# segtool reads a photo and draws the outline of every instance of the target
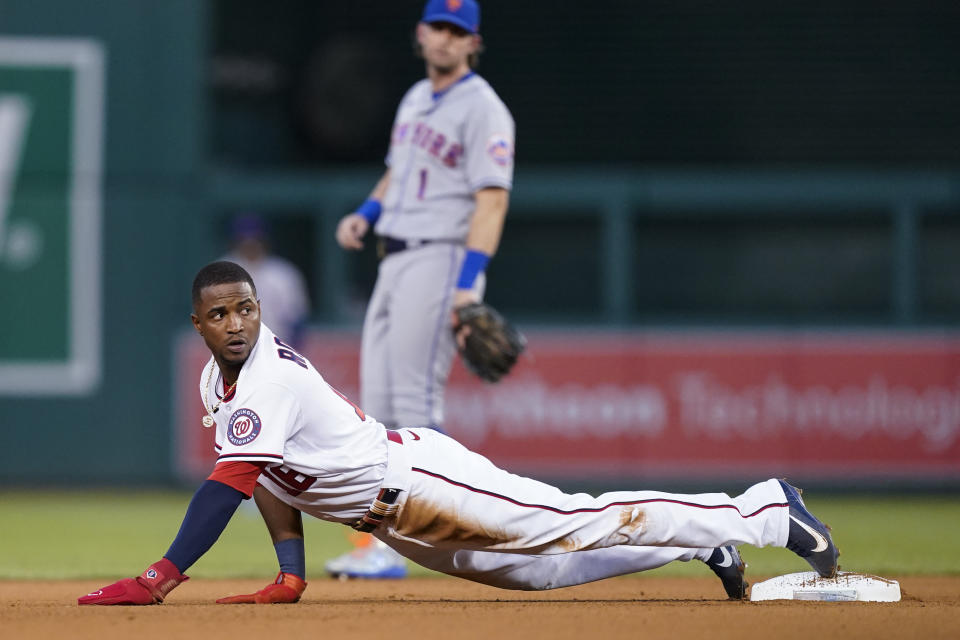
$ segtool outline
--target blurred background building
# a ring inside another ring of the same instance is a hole
[[[449,402],[466,442],[525,470],[570,479],[744,477],[788,471],[837,485],[960,487],[960,47],[960,4],[953,2],[632,2],[489,2],[483,4],[481,68],[514,112],[518,134],[515,185],[505,241],[490,268],[489,300],[531,333],[531,359],[499,388],[482,387],[456,372]],[[395,105],[423,66],[412,54],[412,35],[421,1],[96,0],[0,0],[0,416],[0,481],[9,485],[88,484],[165,484],[203,473],[211,448],[194,406],[202,344],[189,333],[189,283],[199,267],[230,250],[229,221],[237,211],[255,210],[270,222],[272,250],[304,272],[312,305],[304,350],[332,382],[355,388],[357,332],[377,266],[371,250],[347,256],[333,242],[336,220],[361,201],[381,171]]]

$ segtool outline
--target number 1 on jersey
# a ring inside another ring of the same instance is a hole
[[[427,169],[421,169],[419,175],[419,186],[417,196],[418,200],[423,200],[424,198],[427,180]]]

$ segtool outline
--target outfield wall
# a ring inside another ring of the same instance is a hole
[[[653,22],[645,13],[596,11],[575,24],[534,0],[489,8],[482,70],[510,106],[518,125],[517,171],[506,232],[488,272],[487,300],[524,327],[583,327],[582,332],[739,326],[745,332],[771,327],[926,332],[960,327],[960,160],[955,2],[911,8],[909,21],[893,11],[823,29],[822,11],[859,15],[867,0],[844,0],[840,9],[774,7],[752,12],[719,4],[696,17],[680,6],[664,6]],[[274,249],[304,270],[312,299],[310,323],[357,330],[377,267],[372,246],[357,254],[340,251],[332,235],[338,219],[363,199],[380,174],[395,105],[423,66],[407,49],[420,3],[378,3],[377,20],[358,20],[356,5],[297,0],[277,6],[257,0],[3,0],[0,4],[0,320],[0,486],[166,485],[176,481],[173,336],[189,325],[191,279],[201,265],[225,254],[230,216],[255,209],[272,223]],[[543,434],[520,442],[515,424],[480,409],[511,406],[498,400],[484,404],[455,385],[450,398],[466,421],[458,430],[479,446],[536,453],[529,469],[586,474],[640,473],[634,465],[595,463],[584,451],[595,442],[645,460],[644,473],[658,462],[644,447],[675,441],[610,434],[620,416],[652,407],[604,389],[568,394],[578,372],[557,364],[562,380],[524,379],[484,392],[526,389],[523,406],[550,415],[562,409],[569,418],[542,425],[538,413],[516,414]],[[863,368],[854,381],[874,408],[899,383],[892,372],[879,387]],[[596,426],[578,417],[604,397],[615,407],[603,431],[587,442],[576,439]],[[676,381],[651,377],[609,379],[624,388],[657,386],[668,409]],[[328,105],[343,117],[332,127],[342,148],[311,126]],[[769,389],[772,383],[705,368],[706,374],[731,385]],[[717,426],[689,432],[675,447],[701,450]],[[921,477],[955,486],[955,464]],[[665,467],[691,478],[703,463],[686,459]],[[529,39],[525,17],[537,16],[540,38]],[[741,454],[726,445],[713,457],[730,460]],[[654,361],[656,354],[640,350],[630,363]],[[952,392],[953,380],[921,382]],[[663,434],[687,433],[666,421]],[[774,459],[773,443],[758,458]],[[905,62],[887,65],[887,53]]]

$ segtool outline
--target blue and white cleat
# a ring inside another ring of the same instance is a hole
[[[807,561],[814,570],[823,578],[834,578],[837,573],[839,552],[832,539],[829,527],[814,516],[807,510],[801,496],[801,491],[782,480],[779,480],[784,492],[789,508],[790,525],[786,547]]]
[[[734,600],[742,600],[746,598],[749,583],[744,580],[744,573],[746,566],[735,546],[730,545],[716,548],[710,558],[706,561],[707,565],[720,579],[729,599]]]
[[[405,558],[383,543],[375,539],[369,544],[329,560],[325,565],[325,569],[330,576],[342,579],[355,578],[378,579],[395,579],[407,577],[407,566]]]

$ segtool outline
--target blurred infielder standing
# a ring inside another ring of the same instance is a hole
[[[371,226],[378,237],[378,252],[382,260],[364,321],[360,368],[361,407],[387,426],[443,428],[444,393],[456,347],[451,330],[451,310],[481,299],[485,286],[485,267],[498,246],[508,206],[513,173],[515,125],[510,112],[485,79],[473,71],[480,51],[479,8],[475,0],[429,0],[415,32],[420,54],[426,62],[426,78],[411,86],[398,107],[384,173],[365,202],[341,220],[335,236],[344,249],[359,250]],[[402,577],[406,564],[384,546],[371,545],[327,563],[330,573],[359,577]]]

